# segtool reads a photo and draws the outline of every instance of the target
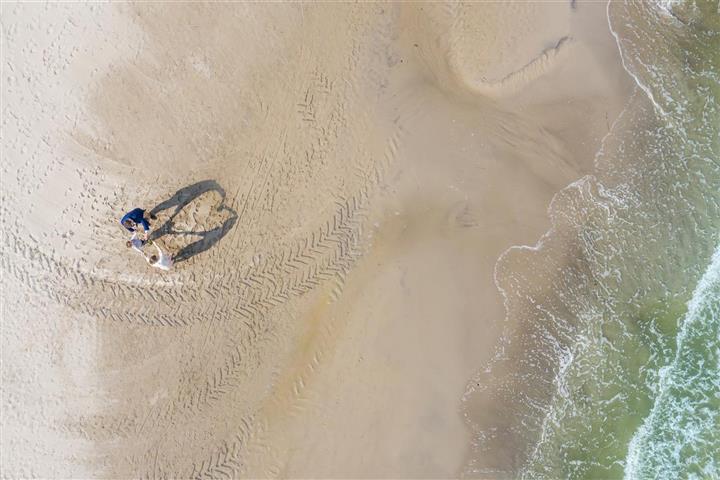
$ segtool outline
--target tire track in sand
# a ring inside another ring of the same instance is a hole
[[[248,266],[222,278],[222,282],[183,284],[179,286],[150,285],[156,292],[152,293],[146,285],[113,282],[66,264],[61,260],[42,252],[38,244],[33,245],[12,232],[7,233],[5,239],[11,255],[4,255],[0,260],[1,268],[29,287],[33,292],[47,297],[68,308],[106,320],[157,327],[184,327],[207,321],[203,315],[206,305],[197,306],[199,299],[208,295],[214,298],[225,298],[223,306],[248,320],[272,307],[278,306],[292,295],[301,295],[318,285],[319,281],[338,275],[343,271],[338,265],[355,254],[350,243],[361,222],[360,211],[362,204],[368,199],[365,188],[358,195],[337,204],[336,213],[319,229],[279,253],[262,260],[260,265]],[[235,303],[226,295],[230,292],[239,292]],[[104,300],[109,293],[114,301],[109,306]],[[148,311],[147,302],[152,302],[153,311]]]
[[[333,192],[354,192],[337,197],[335,205],[320,213],[327,219],[297,240],[277,241],[282,247],[253,262],[244,261],[235,267],[230,247],[244,246],[239,229],[233,232],[234,242],[221,242],[205,255],[203,268],[210,270],[221,264],[222,275],[200,275],[195,268],[163,275],[168,280],[135,282],[113,277],[112,272],[87,270],[55,253],[45,253],[40,241],[12,233],[5,238],[8,254],[0,258],[1,270],[21,282],[32,294],[47,298],[72,313],[85,314],[110,325],[136,327],[150,335],[186,330],[207,325],[209,335],[215,336],[209,346],[218,350],[209,358],[201,357],[186,359],[186,363],[198,363],[199,375],[182,372],[178,386],[152,407],[128,401],[135,408],[112,414],[83,418],[62,427],[89,440],[126,439],[122,453],[112,454],[133,472],[153,476],[211,477],[236,475],[243,467],[242,452],[246,451],[248,440],[262,432],[263,420],[257,420],[251,407],[247,416],[234,416],[227,432],[215,434],[200,422],[222,413],[217,402],[230,402],[239,394],[237,387],[255,372],[263,358],[258,346],[270,333],[273,311],[323,285],[329,285],[337,295],[351,266],[360,253],[358,247],[362,233],[363,213],[374,185],[383,177],[374,155],[363,155],[342,175]],[[332,145],[346,128],[351,107],[346,98],[335,104],[329,114],[332,121],[324,122],[318,98],[306,88],[302,100],[289,103],[317,135],[305,149],[305,161],[313,165],[343,157],[348,150],[335,151]],[[278,154],[254,156],[265,160],[257,178],[248,179],[256,187],[251,190],[239,186],[251,220],[274,214],[280,202],[272,186],[293,174],[278,155],[296,155],[280,140]],[[135,455],[148,441],[157,440],[170,428],[181,434],[187,428],[203,435],[203,446],[177,464],[158,455],[160,448]],[[338,78],[351,78],[358,68],[361,46],[353,44],[349,64]],[[317,75],[320,85],[331,91],[333,81],[321,72]],[[120,370],[113,376],[121,378],[129,370],[120,364]],[[241,172],[233,172],[234,181],[244,182]],[[346,143],[358,143],[363,138],[349,138]],[[176,342],[171,347],[181,349],[182,343]],[[348,89],[360,89],[354,82]],[[390,140],[397,151],[397,139]],[[280,236],[288,231],[278,230]]]
[[[200,410],[226,392],[239,378],[247,375],[242,362],[245,352],[250,350],[249,346],[238,345],[236,340],[248,338],[257,341],[268,331],[263,321],[269,311],[295,296],[303,295],[324,281],[332,281],[336,290],[340,287],[349,268],[359,253],[356,249],[362,220],[362,203],[368,199],[364,189],[359,195],[338,204],[338,211],[323,227],[295,245],[268,259],[245,274],[223,284],[212,284],[205,287],[213,295],[224,299],[214,317],[216,322],[234,322],[234,331],[227,343],[235,345],[223,366],[208,376],[203,385],[197,389],[174,396],[177,400],[143,418],[142,409],[135,414],[118,418],[94,419],[87,422],[98,426],[94,429],[82,421],[68,428],[88,438],[98,436],[129,436],[177,418],[179,412]],[[11,233],[10,238],[11,251],[22,258],[22,262],[13,262],[5,255],[2,259],[2,267],[37,293],[44,293],[49,298],[64,306],[114,322],[142,323],[154,327],[183,327],[191,325],[192,321],[210,321],[193,309],[183,309],[183,304],[172,303],[181,297],[172,295],[157,295],[169,307],[176,308],[181,318],[157,318],[158,312],[148,313],[147,307],[135,306],[127,311],[118,313],[112,307],[102,306],[99,300],[109,289],[118,302],[124,304],[136,304],[151,298],[143,286],[115,284],[106,280],[95,280],[91,274],[74,269],[47,255]],[[30,268],[22,268],[29,262],[40,262],[49,274],[41,276],[32,273]],[[232,295],[234,287],[243,291],[239,296]],[[75,285],[67,286],[67,279],[72,279]],[[145,318],[155,320],[146,323]]]

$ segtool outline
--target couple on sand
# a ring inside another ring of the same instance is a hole
[[[132,237],[126,242],[126,246],[135,250],[142,254],[146,261],[152,266],[164,270],[170,270],[173,264],[174,259],[174,255],[165,253],[154,241],[149,239],[150,225],[148,219],[145,218],[145,210],[136,208],[125,214],[121,219],[120,222],[128,231],[133,233]],[[157,254],[146,254],[143,249],[146,244],[152,245],[157,249]],[[141,238],[139,234],[138,226],[142,226],[144,231]],[[151,212],[150,217],[153,221],[156,218]]]

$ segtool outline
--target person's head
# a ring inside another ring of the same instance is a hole
[[[129,219],[125,219],[123,222],[123,226],[124,226],[127,228],[131,228],[135,227],[135,223],[133,220]]]
[[[150,263],[152,263],[153,264],[158,262],[158,260],[159,260],[157,255],[154,254],[150,256]]]
[[[132,242],[128,240],[127,242],[126,240],[126,247],[130,248],[132,246]]]

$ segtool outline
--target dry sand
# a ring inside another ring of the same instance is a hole
[[[497,259],[510,245],[534,243],[547,227],[546,208],[555,192],[592,169],[592,157],[631,90],[607,27],[603,3],[549,4],[114,4],[2,4],[2,477],[449,477],[475,474],[493,461],[473,451],[472,420],[483,399],[462,406],[468,383],[490,355],[503,327],[504,311],[492,274]],[[196,253],[167,274],[150,268],[122,244],[127,236],[116,220],[135,205],[150,209],[173,197],[187,204],[158,212],[157,228],[172,218],[174,233],[157,241],[175,253],[202,238]]]

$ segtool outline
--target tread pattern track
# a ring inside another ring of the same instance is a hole
[[[216,282],[204,287],[208,294],[220,300],[212,315],[205,315],[182,303],[175,287],[169,287],[156,297],[176,314],[158,314],[141,305],[155,301],[144,286],[111,283],[106,280],[95,280],[91,274],[73,269],[55,259],[43,254],[15,235],[12,250],[15,255],[31,261],[41,262],[49,274],[45,277],[32,276],[27,268],[22,268],[27,262],[13,262],[8,258],[2,257],[2,267],[37,293],[43,293],[56,302],[91,316],[99,316],[106,321],[144,324],[154,327],[180,328],[202,321],[226,322],[229,326],[223,365],[210,372],[198,387],[189,390],[181,389],[171,396],[171,400],[156,407],[149,413],[143,408],[121,417],[96,417],[83,418],[62,427],[87,439],[122,437],[128,438],[201,412],[221,398],[259,366],[259,360],[244,356],[249,350],[247,343],[262,341],[269,328],[268,315],[270,310],[283,304],[292,297],[302,296],[323,282],[329,281],[337,291],[359,253],[357,249],[363,216],[363,204],[367,199],[367,190],[362,190],[358,195],[337,204],[337,212],[322,227],[276,256],[269,257],[256,267],[248,267],[240,274],[235,273],[223,284]],[[103,306],[95,300],[110,291],[116,300],[128,306],[129,311],[117,312],[115,306]],[[59,288],[65,275],[74,282],[75,288]]]
[[[7,232],[6,241],[10,255],[4,255],[0,260],[2,269],[30,288],[35,293],[46,296],[67,307],[105,320],[159,327],[183,327],[207,321],[198,306],[200,297],[226,298],[223,307],[231,309],[246,320],[250,320],[267,309],[281,304],[292,295],[301,295],[318,285],[319,281],[343,274],[343,264],[357,253],[353,241],[361,221],[360,208],[367,199],[367,189],[339,204],[336,213],[322,227],[278,254],[267,257],[259,263],[231,273],[220,280],[204,284],[171,286],[151,285],[155,291],[160,290],[160,295],[154,295],[147,286],[131,283],[114,282],[64,264],[61,260],[41,252],[39,246],[30,244],[12,232]],[[27,267],[28,262],[41,264],[43,273]],[[110,306],[102,301],[109,293],[115,300]],[[238,299],[233,305],[229,303],[228,292]]]

